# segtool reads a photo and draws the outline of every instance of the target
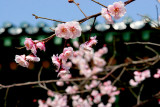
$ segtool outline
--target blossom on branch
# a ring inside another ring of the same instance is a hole
[[[22,66],[25,67],[27,67],[28,69],[29,64],[26,60],[26,56],[24,55],[16,55],[15,58],[16,63],[17,63]]]
[[[39,62],[40,60],[40,58],[33,55],[28,55],[27,57],[26,55],[26,60],[35,62]]]
[[[102,8],[101,13],[102,17],[104,17],[107,22],[105,23],[109,24],[113,24],[113,23],[112,17],[106,8]]]
[[[63,23],[62,24],[58,24],[58,25],[55,29],[55,33],[57,37],[68,39],[73,39],[77,37],[80,37],[81,35],[82,30],[79,24],[79,22],[73,21],[69,22]]]
[[[113,5],[110,5],[108,6],[108,10],[111,16],[112,16],[116,19],[118,19],[122,17],[122,15],[123,17],[126,12],[126,10],[123,2],[121,1],[120,1],[118,2],[113,3]]]
[[[31,50],[34,44],[33,40],[30,38],[25,38],[24,44],[27,50]]]
[[[36,45],[36,47],[40,49],[41,50],[45,51],[46,50],[44,42],[38,42]]]

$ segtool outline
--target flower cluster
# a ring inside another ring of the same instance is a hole
[[[153,75],[154,78],[160,78],[160,69],[158,69],[156,74]]]
[[[45,50],[45,46],[44,42],[40,42],[37,40],[34,41],[30,38],[25,38],[25,40],[24,44],[26,48],[26,50],[31,50],[32,54],[27,56],[25,55],[16,55],[15,58],[16,63],[17,63],[22,66],[25,67],[27,67],[28,69],[29,63],[28,61],[37,62],[41,61],[40,60],[39,56],[38,58],[36,54],[37,52],[38,47],[39,49],[45,51],[46,49]]]
[[[45,51],[46,50],[44,42],[40,42],[37,40],[34,41],[30,38],[25,38],[25,40],[24,44],[27,50],[31,50],[32,54],[34,54],[36,57],[37,49],[39,48],[41,50]]]
[[[82,29],[81,28],[79,24],[79,22],[73,21],[69,22],[63,23],[62,24],[58,24],[58,25],[55,29],[55,33],[57,37],[68,39],[73,39],[81,36]]]
[[[118,19],[122,17],[122,15],[123,17],[126,12],[126,10],[124,6],[125,6],[123,2],[121,1],[120,1],[118,2],[113,3],[113,5],[109,5],[108,8],[109,9],[103,8],[102,8],[101,12],[102,18],[103,16],[106,20],[108,24],[113,24],[113,21],[111,16],[115,17],[114,18],[114,19]]]
[[[132,78],[129,82],[129,84],[132,86],[137,86],[139,84],[147,78],[151,77],[150,70],[146,70],[142,72],[136,71],[134,73],[134,81]]]
[[[73,56],[70,59],[73,64],[77,66],[80,71],[80,75],[85,75],[83,76],[88,77],[99,72],[103,71],[105,64],[106,66],[106,62],[102,57],[101,59],[102,55],[103,55],[107,53],[108,51],[107,47],[105,46],[101,49],[100,49],[97,51],[95,53],[92,47],[92,45],[97,43],[96,36],[95,37],[91,37],[90,40],[84,43],[79,46],[80,47],[79,50],[75,51]],[[92,67],[89,66],[90,63],[92,63]]]
[[[82,99],[79,95],[76,95],[72,96],[72,98],[73,102],[72,100],[72,106],[75,107],[91,107],[93,105],[91,97],[88,96],[87,99]]]
[[[67,92],[65,93],[72,94],[73,94],[77,92],[79,88],[77,87],[79,86],[68,86],[65,91]]]
[[[50,97],[46,100],[45,104],[42,100],[38,100],[39,107],[70,107],[68,106],[67,105],[67,97],[65,94],[64,96],[60,94],[55,93],[49,90],[49,96],[50,96],[54,98],[53,101]]]
[[[66,47],[68,48],[64,48],[63,53],[61,53],[58,57],[58,53],[55,57],[54,53],[52,57],[51,56],[52,62],[56,67],[56,72],[59,72],[58,76],[63,75],[69,73],[69,70],[72,65],[71,66],[69,62],[69,64],[66,62],[68,58],[72,57],[74,52],[72,47]]]

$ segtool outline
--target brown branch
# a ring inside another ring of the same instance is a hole
[[[94,0],[90,0],[106,8],[108,8],[108,7]]]
[[[80,7],[78,3],[77,3],[73,0],[73,3],[76,5],[86,18],[87,18],[87,17]]]
[[[160,92],[159,92],[156,94],[151,98],[147,100],[145,100],[138,104],[133,106],[134,107],[139,107],[143,106],[147,103],[160,98]]]
[[[54,21],[62,23],[66,23],[64,21],[54,20],[56,19],[51,19],[43,17],[40,17],[34,14],[31,15],[35,16],[35,19],[44,19]]]
[[[84,18],[78,21],[79,23],[83,23],[85,21],[94,17],[100,16],[101,15],[101,11],[100,13],[97,13],[93,15],[89,16],[86,18]],[[134,1],[136,0],[129,0],[125,2],[124,1],[125,6],[129,4]]]
[[[141,100],[140,99],[142,91],[144,87],[144,84],[142,84],[138,95],[137,98],[137,104],[140,104]]]
[[[160,44],[148,42],[127,42],[124,44],[129,45],[136,44],[149,45],[160,46]]]
[[[125,6],[130,3],[136,0],[129,0],[125,2],[124,1]]]
[[[127,63],[123,63],[118,65],[112,66],[107,66],[106,68],[106,72],[107,70],[111,71],[104,76],[104,77],[96,79],[99,80],[104,80],[109,76],[115,71],[120,68],[129,66],[130,65],[145,64],[143,63],[154,62],[156,60],[157,62],[157,60],[159,61],[160,60],[160,56],[154,56],[154,57],[146,59],[136,61],[132,61]],[[7,88],[16,87],[20,86],[33,85],[41,83],[51,83],[59,81],[60,80],[45,80],[41,81],[37,81],[31,82],[19,83],[8,85],[4,85],[0,84],[0,89]],[[81,81],[86,79],[91,80],[93,80],[93,78],[89,78],[84,77],[80,78],[74,78],[66,80],[61,79],[61,81],[66,81],[64,82],[69,81],[67,82],[74,81]]]

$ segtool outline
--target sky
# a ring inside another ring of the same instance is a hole
[[[76,5],[72,3],[68,3],[68,0],[0,0],[0,27],[2,27],[3,23],[8,21],[12,23],[16,26],[19,26],[21,22],[27,22],[32,25],[35,26],[36,26],[37,23],[42,21],[48,24],[48,25],[52,25],[53,23],[54,22],[46,20],[38,19],[36,20],[32,15],[32,14],[36,14],[36,15],[53,19],[64,21],[78,20],[84,18],[84,15],[81,13]],[[125,16],[131,16],[134,21],[139,20],[141,20],[141,17],[138,15],[137,14],[147,15],[151,17],[152,19],[156,20],[157,17],[156,6],[157,5],[159,9],[159,13],[160,11],[160,3],[157,2],[157,0],[135,0],[135,1],[126,6],[127,14],[126,12]],[[74,1],[78,3],[81,5],[79,5],[83,11],[87,16],[92,15],[101,11],[102,6],[99,5],[95,3],[90,0],[76,0]],[[120,0],[95,0],[107,6],[114,3],[115,2]],[[97,18],[97,21],[100,23],[104,23],[104,20],[101,16]],[[123,18],[121,18],[121,19],[117,21],[122,21]],[[121,0],[124,2],[127,0]]]

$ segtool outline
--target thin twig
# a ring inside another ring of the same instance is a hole
[[[66,23],[66,22],[53,19],[46,18],[44,17],[40,17],[34,14],[31,15],[35,16],[36,19],[40,19],[38,18],[43,19],[54,21],[62,23]]]
[[[96,79],[99,80],[103,80],[107,78],[109,76],[115,71],[120,68],[130,66],[128,65],[133,65],[142,64],[155,61],[156,60],[160,60],[160,56],[156,57],[158,56],[154,56],[154,57],[146,59],[135,61],[133,61],[125,63],[119,64],[120,65],[108,66],[107,65],[106,70],[112,70],[104,76],[104,77]],[[41,81],[37,81],[31,82],[19,83],[8,85],[4,85],[0,84],[0,89],[7,88],[22,86],[30,85],[34,85],[40,83],[51,83],[59,81],[60,80],[45,80]],[[74,78],[65,80],[61,79],[61,81],[66,81],[64,82],[69,81],[67,82],[74,81],[81,81],[88,78],[84,77],[81,77],[83,78]],[[89,77],[88,79],[90,80],[94,80],[94,79]]]
[[[112,85],[113,85],[119,80],[120,80],[121,77],[126,69],[126,67],[124,67],[118,77],[113,81]]]
[[[140,101],[140,99],[142,91],[144,87],[144,84],[142,84],[138,95],[137,98],[137,104],[140,104],[141,99]]]
[[[160,46],[160,44],[148,42],[125,42],[126,45],[139,44],[145,45],[149,45]]]
[[[50,90],[46,87],[45,83],[41,83],[40,81],[42,80],[40,78],[43,67],[44,66],[42,66],[39,71],[38,76],[38,82],[40,83],[38,83],[40,87],[41,87],[46,90]]]
[[[90,30],[90,33],[89,38],[90,38],[92,31],[95,25],[96,19],[98,17],[94,17],[94,20],[92,26]]]
[[[108,8],[108,7],[94,0],[90,0],[106,8]]]
[[[87,18],[87,17],[83,11],[81,9],[79,5],[80,4],[78,4],[73,0],[74,4],[76,4],[76,5],[86,18]]]
[[[138,107],[143,106],[147,103],[152,101],[156,99],[159,99],[160,97],[160,92],[159,92],[152,97],[152,98],[145,100],[140,103],[133,106],[134,107]]]
[[[87,17],[88,18],[84,18],[78,21],[80,23],[82,23],[89,19],[90,19],[94,17],[100,16],[101,14],[101,12],[97,13]],[[124,2],[125,6],[129,4],[134,1],[136,0],[126,0],[128,1]]]
[[[4,107],[7,107],[7,100],[9,89],[8,87],[6,90],[6,93],[4,98],[5,102],[4,103]]]
[[[133,88],[128,87],[130,88],[128,88],[129,90],[136,99],[137,99],[137,95],[135,93],[132,89]]]
[[[112,64],[114,57],[115,59],[116,53],[116,41],[114,36],[113,47],[113,54],[108,63],[108,66]]]

